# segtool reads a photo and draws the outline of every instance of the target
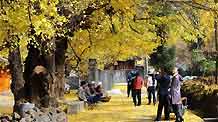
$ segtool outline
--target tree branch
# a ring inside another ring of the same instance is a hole
[[[68,45],[70,46],[75,56],[77,61],[81,61],[81,58],[79,56],[76,52],[72,45],[70,43],[68,39],[67,41]]]
[[[138,34],[142,34],[140,35],[144,34],[140,32],[134,28],[133,28],[131,24],[129,22],[130,29],[137,33]]]
[[[103,8],[107,6],[108,4],[109,6],[109,2],[105,2],[107,3],[101,4],[103,5],[95,6],[99,4],[95,3],[90,4],[85,10],[84,10],[78,15],[73,16],[70,20],[69,23],[66,24],[67,28],[71,30],[71,32],[73,32],[79,29],[80,28],[85,29],[89,28],[89,27],[88,23],[87,23],[89,19],[88,19],[91,14],[95,11]],[[84,23],[81,23],[82,22]]]
[[[80,58],[87,50],[91,48],[92,44],[93,44],[91,38],[91,34],[88,28],[87,30],[89,34],[89,37],[90,45],[82,51],[81,56],[80,54]]]
[[[28,0],[28,17],[32,28],[33,24],[32,23],[31,13],[30,8],[31,10],[31,2],[32,1]]]

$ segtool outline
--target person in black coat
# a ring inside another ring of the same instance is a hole
[[[171,80],[170,75],[165,71],[167,70],[162,70],[160,75],[157,75],[156,77],[158,86],[157,87],[158,91],[159,101],[157,113],[157,117],[156,117],[155,121],[160,121],[161,119],[162,111],[164,107],[164,110],[165,120],[169,120],[170,118],[169,103],[170,105],[170,96],[169,98],[170,92],[169,92]]]
[[[132,92],[132,86],[133,88],[132,84],[133,86],[133,82],[136,76],[134,75],[136,75],[136,71],[134,70],[130,71],[127,75],[127,95],[129,98],[130,94],[131,90]]]

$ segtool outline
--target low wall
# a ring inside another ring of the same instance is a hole
[[[95,75],[95,81],[99,81],[102,82],[103,86],[105,90],[111,90],[113,85],[113,84],[118,83],[126,83],[127,77],[127,75],[130,70],[96,70]]]

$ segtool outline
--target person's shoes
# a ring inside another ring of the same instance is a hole
[[[177,118],[175,122],[184,122],[184,119],[183,118],[179,118],[178,120]]]
[[[157,118],[153,121],[158,122],[162,121],[161,120]]]
[[[164,119],[165,122],[170,122],[170,119]]]
[[[171,119],[167,117],[168,118],[163,119],[166,121],[169,121]]]

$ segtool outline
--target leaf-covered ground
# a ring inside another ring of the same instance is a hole
[[[138,107],[134,107],[131,98],[126,98],[128,97],[124,94],[119,94],[121,95],[112,95],[112,98],[110,102],[106,103],[101,103],[96,106],[93,110],[86,110],[83,112],[79,113],[75,115],[70,115],[68,116],[69,122],[153,122],[154,118],[155,118],[157,109],[157,104],[156,106],[152,105],[146,105],[147,103],[147,99],[144,95],[143,99],[142,106]],[[185,114],[185,121],[188,122],[202,122],[202,119],[191,112],[192,111],[187,111]],[[121,89],[122,92],[125,93],[125,87],[121,86],[116,86],[115,89]],[[172,121],[174,121],[174,114],[171,114]],[[69,99],[70,96],[68,94],[67,98]]]
[[[131,98],[127,98],[125,91],[126,91],[124,86],[117,86],[113,88],[116,89],[120,89],[123,94],[117,95],[112,95],[112,98],[110,102],[106,103],[100,103],[92,110],[87,110],[87,109],[83,112],[73,115],[68,115],[68,122],[153,122],[154,117],[155,119],[157,108],[157,104],[156,106],[152,105],[147,105],[146,106],[147,102],[145,95],[143,98],[142,106],[138,107],[134,107]],[[13,98],[12,96],[4,96],[0,95],[0,115],[3,114],[8,114],[12,112]],[[187,111],[185,115],[185,121],[188,122],[202,122],[202,119],[197,116],[190,111]],[[76,100],[75,92],[73,92],[70,94],[65,95],[66,100]],[[171,114],[172,118],[172,122],[173,120],[173,114]]]

